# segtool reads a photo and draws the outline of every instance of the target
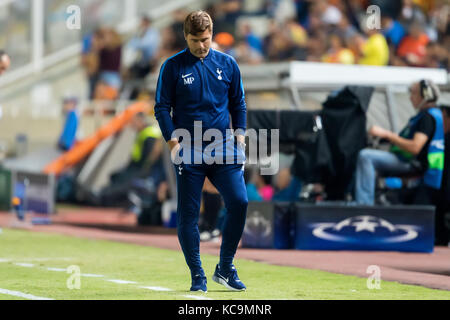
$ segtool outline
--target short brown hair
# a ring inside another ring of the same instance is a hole
[[[186,18],[184,24],[184,34],[187,35],[189,34],[196,35],[199,33],[203,33],[204,31],[209,30],[212,34],[213,30],[213,23],[210,15],[204,11],[200,10],[196,11],[190,13]]]

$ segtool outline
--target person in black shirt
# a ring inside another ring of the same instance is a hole
[[[368,133],[372,136],[387,140],[392,144],[391,152],[371,149],[364,149],[359,153],[356,172],[355,196],[357,204],[368,205],[373,205],[375,201],[375,182],[377,173],[393,176],[412,174],[412,173],[423,174],[428,168],[428,150],[436,130],[436,124],[435,119],[429,112],[430,109],[436,107],[436,103],[439,97],[439,89],[435,84],[428,80],[423,80],[413,84],[410,88],[410,99],[413,106],[418,111],[417,115],[410,119],[408,124],[399,135],[395,133],[377,126],[373,126]]]

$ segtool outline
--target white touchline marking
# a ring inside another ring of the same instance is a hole
[[[138,283],[133,281],[119,280],[111,279],[107,279],[106,281],[120,284],[135,284]]]
[[[69,261],[74,260],[74,258],[60,257],[57,257],[53,258],[9,258],[0,258],[0,263],[5,262],[19,261],[24,262],[37,262],[54,261],[58,261],[62,260],[65,261]]]
[[[23,292],[13,291],[9,290],[0,288],[0,294],[2,294],[14,296],[26,299],[33,300],[53,300],[53,299],[35,296],[34,295],[22,293]]]
[[[164,291],[166,292],[173,291],[172,289],[161,287],[155,287],[151,286],[149,287],[139,287],[141,288],[150,290],[155,291]]]
[[[184,295],[182,296],[190,299],[203,300],[213,300],[213,299],[201,296],[189,295]]]
[[[53,299],[38,297],[31,295],[26,294],[19,292],[12,291],[4,289],[0,289],[0,294],[6,294],[33,300],[53,300]],[[169,292],[173,291],[172,289],[163,287],[153,286],[142,286],[138,288],[140,288],[154,291],[165,292]],[[103,279],[106,281],[119,284],[138,284],[134,281],[121,280],[117,279]],[[213,299],[201,296],[189,295],[184,295],[181,297],[198,300],[213,300]],[[44,269],[49,271],[60,272],[66,272],[68,269],[60,268],[48,267]],[[30,268],[35,267],[35,265],[30,263],[13,263],[18,266]],[[104,278],[104,275],[92,274],[80,274],[84,277],[99,278]],[[29,261],[36,261],[57,260],[56,258],[43,258],[39,259],[26,259]],[[11,259],[0,259],[0,263],[11,262]],[[58,260],[73,260],[72,258],[59,258]]]
[[[105,277],[104,275],[90,274],[83,274],[85,273],[81,274],[81,276],[85,277],[96,278],[101,278]]]
[[[50,267],[46,269],[50,271],[61,272],[67,272],[67,269],[59,268],[53,268]]]
[[[35,258],[25,259],[21,259],[21,261],[39,262],[52,261],[59,261],[61,260],[66,261],[70,261],[75,259],[73,258],[60,258],[57,257],[53,258]]]
[[[22,267],[31,268],[35,266],[34,264],[26,263],[14,263],[14,265],[20,266]]]

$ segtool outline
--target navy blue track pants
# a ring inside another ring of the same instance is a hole
[[[191,271],[192,275],[200,274],[204,274],[201,263],[199,246],[200,242],[198,224],[202,190],[206,176],[220,193],[224,200],[227,213],[225,218],[220,255],[220,267],[226,270],[231,267],[240,240],[244,229],[247,211],[248,201],[242,164],[182,164],[175,166],[177,177],[178,207],[177,212],[177,223],[179,240],[187,263]]]

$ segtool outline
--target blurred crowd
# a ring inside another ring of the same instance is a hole
[[[314,0],[267,0],[261,13],[268,16],[267,28],[263,33],[251,23],[254,17],[250,16],[246,19],[239,19],[239,23],[230,26],[230,15],[239,17],[243,15],[242,9],[245,1],[235,0],[230,1],[224,0],[219,5],[214,7],[212,12],[215,16],[215,40],[221,50],[231,54],[241,63],[255,63],[294,60],[335,63],[373,65],[386,65],[443,68],[449,69],[450,47],[450,4],[444,0]],[[366,10],[372,5],[377,5],[380,11]]]
[[[429,0],[392,0],[388,1],[342,0],[290,0],[272,1],[268,0],[265,9],[269,20],[267,30],[258,36],[249,23],[241,20],[239,26],[232,30],[223,28],[220,23],[216,23],[216,40],[221,48],[233,55],[241,62],[252,63],[292,60],[302,60],[320,62],[352,64],[410,66],[444,68],[449,69],[450,36],[448,19],[450,14],[450,6],[447,1]],[[378,5],[379,12],[367,11],[370,5]],[[223,1],[224,4],[232,2],[242,4],[244,1]],[[373,20],[378,18],[375,13],[379,13],[379,21]],[[221,35],[222,27],[225,33]]]
[[[303,61],[386,66],[384,65],[441,68],[450,70],[450,4],[445,0],[259,0],[252,1],[239,0],[219,0],[206,9],[212,16],[214,23],[214,48],[232,55],[241,64],[255,64],[295,60]],[[99,28],[84,38],[82,62],[89,78],[91,98],[111,100],[117,99],[124,81],[145,78],[150,72],[156,72],[166,59],[186,47],[183,32],[183,24],[187,11],[180,9],[173,13],[173,24],[162,29],[155,27],[151,18],[143,16],[137,33],[125,41],[113,28]],[[131,94],[131,99],[138,99],[143,90]],[[380,11],[367,11],[370,5],[377,5]],[[249,9],[249,2],[254,5]]]

